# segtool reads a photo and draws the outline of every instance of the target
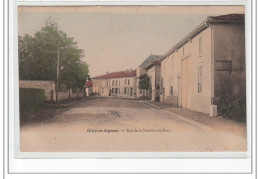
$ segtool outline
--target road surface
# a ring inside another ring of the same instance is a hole
[[[92,99],[85,99],[79,103],[73,104],[70,109],[54,117],[50,122],[44,123],[40,123],[36,125],[27,125],[20,128],[20,148],[22,152],[199,152],[222,151],[246,151],[246,137],[237,135],[228,131],[224,132],[215,131],[175,118],[162,110],[155,109],[139,101],[122,99],[94,98]]]

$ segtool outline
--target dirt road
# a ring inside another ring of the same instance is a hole
[[[51,122],[34,125],[28,125],[20,128],[20,146],[22,152],[114,152],[144,152],[181,152],[185,151],[194,152],[199,151],[203,152],[208,151],[246,151],[246,137],[235,134],[228,131],[217,131],[191,124],[175,118],[161,110],[157,110],[144,104],[140,101],[116,99],[105,99],[98,98],[94,99],[87,99],[75,104],[67,111],[53,118]]]

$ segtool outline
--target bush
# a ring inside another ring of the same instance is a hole
[[[44,106],[44,99],[45,101],[44,94],[44,90],[40,89],[34,89],[24,88],[20,88],[19,91],[19,95],[20,113],[20,120],[21,122],[26,121],[28,120],[28,116],[32,113],[40,109]]]
[[[239,96],[233,99],[222,99],[219,106],[219,113],[221,114],[225,117],[230,118],[236,121],[241,122],[246,122],[246,97],[244,96]]]

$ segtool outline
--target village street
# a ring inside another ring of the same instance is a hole
[[[22,152],[32,151],[35,152],[133,152],[143,151],[150,152],[176,152],[189,151],[193,152],[200,151],[246,151],[246,136],[242,136],[228,131],[217,131],[203,125],[197,125],[175,117],[171,115],[163,110],[158,110],[138,100],[105,98],[86,98],[74,104],[67,110],[61,114],[56,116],[49,122],[25,126],[21,127],[20,136],[21,141],[20,146]]]

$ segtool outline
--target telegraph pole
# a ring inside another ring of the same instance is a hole
[[[58,44],[57,60],[57,70],[56,85],[56,102],[58,102],[58,93],[59,79],[59,74],[60,66],[59,68],[60,64],[60,48]]]

